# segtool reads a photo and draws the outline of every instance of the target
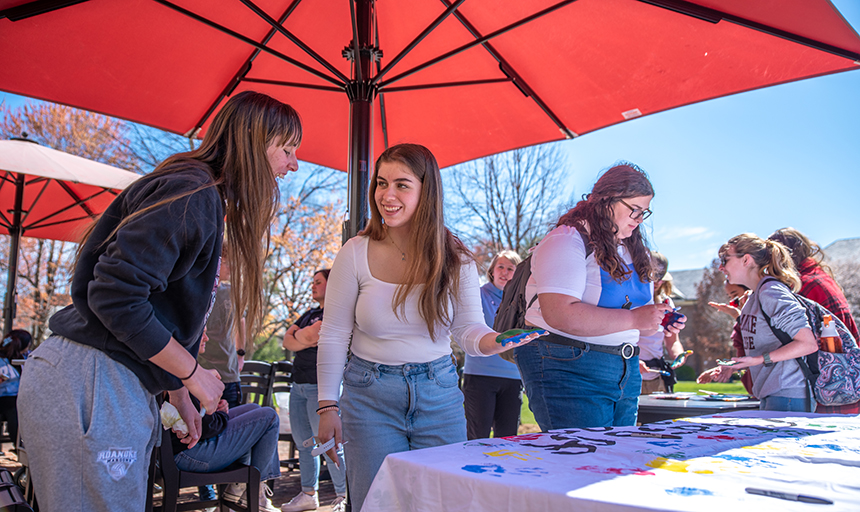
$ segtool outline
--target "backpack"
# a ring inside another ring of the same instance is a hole
[[[804,375],[811,385],[816,401],[824,406],[835,406],[851,404],[860,401],[860,350],[850,331],[839,318],[817,302],[793,292],[793,296],[804,307],[809,324],[817,342],[820,341],[820,336],[823,326],[823,315],[830,315],[842,342],[843,353],[834,353],[820,350],[796,359]],[[773,333],[784,346],[793,340],[791,336],[771,324],[770,318],[761,307],[760,301],[759,308]]]
[[[501,333],[511,329],[526,329],[525,314],[537,298],[537,293],[526,305],[526,286],[531,274],[531,254],[523,261],[517,265],[513,277],[506,283],[501,301],[493,323],[493,330]],[[593,251],[589,243],[588,235],[581,230],[579,230],[584,242],[586,260]]]

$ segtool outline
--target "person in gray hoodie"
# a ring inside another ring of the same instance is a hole
[[[733,237],[719,249],[720,268],[726,275],[729,283],[748,286],[753,292],[744,305],[738,320],[746,356],[733,358],[735,365],[719,367],[719,372],[730,372],[743,368],[750,368],[753,382],[753,394],[760,398],[762,410],[814,412],[816,405],[807,381],[795,359],[817,351],[818,344],[808,322],[805,309],[792,293],[800,288],[800,279],[787,248],[779,242],[763,239],[753,234],[746,233]],[[769,326],[766,317],[770,318],[771,325],[793,337],[790,343],[782,345]]]

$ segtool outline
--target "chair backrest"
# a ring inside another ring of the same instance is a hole
[[[289,361],[279,361],[274,363],[273,364],[274,370],[272,385],[272,393],[290,393],[293,381],[293,364]]]
[[[256,403],[262,406],[272,406],[272,380],[274,368],[272,364],[264,361],[245,361],[240,376],[243,403]]]

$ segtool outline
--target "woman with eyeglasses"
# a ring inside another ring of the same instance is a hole
[[[788,249],[781,243],[771,240],[764,240],[753,234],[747,233],[733,237],[721,247],[719,253],[722,270],[730,283],[744,285],[754,291],[743,306],[738,320],[746,356],[733,358],[736,364],[722,368],[719,374],[749,367],[752,378],[754,395],[759,398],[761,410],[815,412],[816,404],[800,367],[793,359],[818,351],[818,344],[808,323],[805,307],[791,294],[800,288],[801,282]],[[793,340],[783,346],[769,325],[788,334]]]
[[[600,177],[590,193],[559,219],[557,226],[539,244],[533,252],[530,277],[526,289],[526,303],[531,304],[525,316],[526,324],[550,330],[549,335],[515,349],[515,357],[524,381],[531,410],[542,430],[635,424],[642,378],[639,372],[639,338],[657,333],[665,315],[671,308],[665,304],[654,304],[650,253],[640,225],[651,213],[649,206],[655,192],[644,171],[630,163],[619,163]],[[675,324],[670,324],[669,331],[677,333],[686,321],[683,317]]]

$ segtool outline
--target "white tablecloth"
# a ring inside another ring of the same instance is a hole
[[[860,512],[860,417],[750,411],[661,422],[639,427],[576,429],[498,439],[485,439],[387,456],[372,485],[361,512],[428,511],[514,512],[662,510],[700,512],[781,511]],[[746,486],[830,499],[835,505],[818,505],[747,494]],[[631,432],[655,432],[680,436],[680,439],[623,437]]]

